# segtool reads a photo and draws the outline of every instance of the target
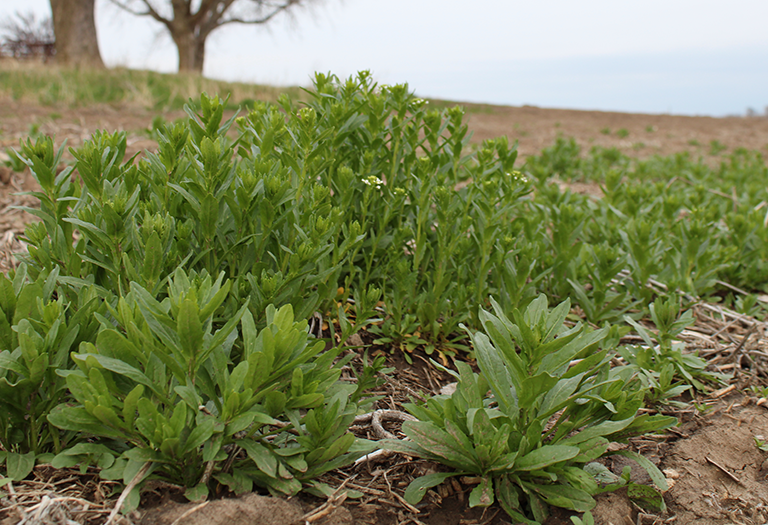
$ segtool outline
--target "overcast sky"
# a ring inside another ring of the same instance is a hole
[[[646,0],[641,2],[624,0],[473,0],[322,0],[310,9],[297,10],[293,17],[276,18],[269,26],[228,26],[211,35],[208,44],[204,75],[217,78],[282,85],[308,85],[313,71],[332,72],[345,77],[361,69],[370,69],[380,83],[406,83],[421,96],[463,101],[564,108],[709,115],[744,114],[748,107],[762,113],[768,104],[768,0]],[[175,47],[158,23],[124,13],[105,0],[97,0],[97,27],[102,54],[107,64],[174,72],[177,62]],[[0,0],[0,20],[16,11],[50,14],[48,0]]]

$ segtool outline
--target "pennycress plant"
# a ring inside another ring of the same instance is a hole
[[[266,310],[267,325],[259,332],[246,304],[220,328],[214,328],[214,314],[230,292],[231,281],[223,281],[223,273],[215,280],[205,273],[188,275],[179,268],[169,283],[167,298],[159,302],[141,286],[132,282],[130,292],[110,308],[110,316],[97,315],[102,326],[95,343],[83,343],[73,356],[77,370],[59,371],[78,404],[61,404],[47,418],[61,429],[82,432],[122,444],[113,448],[115,459],[101,476],[124,481],[158,478],[184,486],[190,500],[204,499],[214,478],[238,493],[251,491],[255,484],[281,494],[295,494],[320,474],[349,463],[373,448],[367,441],[357,439],[347,431],[363,395],[354,385],[339,382],[340,369],[349,359],[333,362],[339,351],[324,352],[325,343],[307,334],[305,321],[295,321],[291,305]],[[98,450],[83,446],[56,457],[55,464],[69,465]],[[138,504],[138,490],[128,502],[129,508]]]
[[[648,328],[636,321],[629,318],[625,319],[643,339],[643,345],[630,345],[619,348],[618,353],[633,367],[638,371],[638,377],[648,385],[651,399],[661,401],[675,397],[692,388],[699,391],[708,391],[707,383],[725,383],[731,376],[707,370],[707,362],[695,353],[685,351],[685,343],[676,339],[686,328],[695,322],[691,309],[681,312],[679,298],[673,297],[666,298],[658,297],[649,307],[656,330],[655,334]]]
[[[515,310],[511,320],[504,315],[499,305],[492,301],[495,315],[481,309],[480,316],[484,331],[470,333],[481,374],[474,374],[467,364],[457,363],[458,386],[455,394],[434,396],[424,405],[408,404],[407,409],[420,421],[403,423],[403,430],[410,440],[387,440],[385,446],[393,450],[442,463],[454,470],[418,478],[407,488],[405,497],[412,505],[421,500],[427,490],[453,476],[465,475],[478,476],[479,484],[470,492],[469,506],[488,506],[497,500],[515,522],[534,524],[544,522],[549,504],[585,513],[595,505],[593,496],[602,490],[585,466],[607,453],[609,442],[664,429],[676,423],[674,417],[638,415],[644,393],[628,368],[610,368],[612,330],[607,328],[591,331],[579,324],[569,327],[564,324],[570,305],[567,300],[550,311],[545,296],[540,296],[523,311]],[[629,450],[617,454],[629,455],[648,471],[659,490],[666,490],[665,478],[651,462]]]
[[[30,473],[36,462],[49,461],[52,456],[83,439],[77,432],[62,431],[49,424],[47,417],[58,404],[69,399],[64,379],[56,372],[73,367],[69,352],[83,341],[92,341],[99,326],[92,316],[102,308],[95,290],[91,288],[81,290],[78,303],[68,303],[57,285],[58,269],[45,278],[41,277],[34,281],[28,279],[26,266],[22,264],[8,277],[0,274],[0,344],[4,350],[0,351],[0,447],[0,464],[5,462],[7,477],[13,480],[22,480]]]

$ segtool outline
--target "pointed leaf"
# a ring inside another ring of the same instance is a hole
[[[600,436],[608,436],[622,430],[633,422],[634,417],[618,421],[608,420],[587,428],[581,431],[576,434],[561,441],[560,444],[565,445],[576,445]]]
[[[435,425],[429,422],[407,421],[402,426],[404,433],[430,454],[432,458],[441,458],[446,464],[458,469],[475,472],[477,467],[472,459],[472,450],[467,450],[452,436]]]
[[[573,446],[553,445],[544,445],[517,459],[515,463],[515,469],[526,471],[539,470],[550,465],[571,459],[578,455],[580,451],[577,447]]]
[[[163,248],[161,241],[157,233],[153,232],[147,241],[144,248],[145,253],[141,277],[150,289],[157,281],[164,265]]]
[[[469,503],[470,507],[482,506],[487,507],[493,504],[494,498],[493,479],[489,476],[485,476],[480,479],[480,484],[471,491],[469,499]]]
[[[447,479],[454,476],[460,475],[460,473],[453,472],[449,473],[434,473],[423,476],[416,479],[409,485],[404,494],[406,501],[412,505],[418,504],[423,498],[427,490],[440,484]]]
[[[624,456],[634,460],[643,468],[644,468],[655,485],[663,492],[669,490],[669,486],[665,477],[654,463],[653,463],[648,459],[634,451],[628,450],[618,450],[613,453],[615,454]]]
[[[181,349],[186,357],[191,360],[197,362],[197,358],[202,349],[203,339],[203,333],[202,324],[199,317],[199,312],[198,305],[189,297],[185,297],[182,302],[178,313],[177,324],[177,331],[180,343]]]
[[[592,496],[582,490],[566,485],[558,484],[550,485],[522,482],[524,487],[539,494],[543,500],[552,505],[579,512],[585,512],[594,508],[596,503]]]
[[[277,465],[278,467],[277,459],[267,447],[248,439],[246,440],[240,440],[236,443],[243,448],[261,471],[268,476],[272,478],[277,478]]]

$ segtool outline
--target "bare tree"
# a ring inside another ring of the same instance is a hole
[[[56,61],[64,65],[69,65],[93,67],[104,67],[99,50],[95,25],[94,0],[50,0],[54,31],[56,39]]]
[[[9,56],[16,58],[27,58],[42,57],[44,62],[53,56],[55,51],[55,39],[51,17],[38,20],[33,13],[22,14],[17,12],[15,19],[9,18],[0,24],[0,32],[5,34],[0,47],[0,55]]]
[[[316,0],[135,0],[110,0],[116,5],[137,16],[149,16],[165,26],[177,48],[179,60],[179,71],[202,73],[205,54],[206,39],[216,29],[229,24],[265,24],[280,13],[309,3]]]

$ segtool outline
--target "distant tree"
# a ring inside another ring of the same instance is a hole
[[[45,62],[55,54],[55,39],[51,17],[38,20],[33,12],[22,14],[17,12],[15,18],[10,18],[0,23],[0,31],[4,36],[0,46],[0,54],[17,58],[25,58],[42,57]]]
[[[50,0],[53,23],[53,30],[55,34],[56,62],[65,65],[96,67],[104,67],[98,45],[95,23],[94,0]]]
[[[112,3],[137,16],[149,16],[165,26],[177,48],[179,60],[179,71],[202,73],[205,54],[206,41],[212,32],[221,27],[230,24],[265,24],[281,12],[314,2],[315,0],[129,0],[111,0]]]

